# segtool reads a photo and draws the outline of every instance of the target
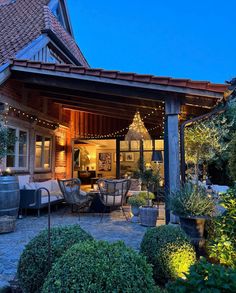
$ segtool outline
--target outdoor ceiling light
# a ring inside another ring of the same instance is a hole
[[[133,120],[129,127],[129,129],[126,135],[125,136],[125,140],[129,141],[134,140],[150,140],[151,138],[140,116],[140,115],[139,111],[137,111],[134,116]]]

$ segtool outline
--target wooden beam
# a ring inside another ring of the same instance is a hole
[[[13,65],[10,69],[14,72],[19,72],[21,77],[23,77],[24,73],[30,73],[30,76],[28,78],[31,82],[35,82],[34,75],[41,75],[41,82],[44,81],[44,83],[48,80],[47,84],[51,83],[52,84],[59,80],[61,77],[61,87],[68,88],[72,88],[73,85],[77,90],[80,85],[92,84],[90,90],[95,92],[99,90],[101,92],[105,84],[107,92],[109,89],[113,89],[114,94],[117,89],[120,92],[124,92],[124,88],[127,94],[131,95],[132,90],[136,92],[135,95],[139,92],[144,94],[144,92],[148,91],[153,92],[154,96],[154,100],[156,98],[155,93],[156,95],[158,91],[164,100],[165,98],[163,95],[169,94],[169,98],[173,93],[178,94],[194,95],[195,96],[209,97],[215,99],[222,99],[223,93],[214,92],[206,90],[188,88],[179,86],[162,85],[160,84],[139,82],[117,79],[109,78],[98,76],[58,71],[27,67]],[[131,92],[127,89],[131,89]]]
[[[65,102],[61,103],[56,102],[56,104],[62,104],[64,109],[68,110],[72,110],[94,114],[100,115],[117,119],[122,120],[127,120],[130,122],[131,122],[134,115],[134,112],[133,114],[128,116],[129,115],[120,114],[116,112],[112,111],[107,111],[95,108],[90,108],[80,105],[73,104]],[[152,119],[148,119],[146,118],[144,122],[150,124],[154,125],[156,124],[155,121],[158,120],[161,124],[163,120],[164,119],[157,117],[152,117]]]
[[[124,105],[124,107],[123,108],[119,107],[110,106],[110,103],[105,103],[99,104],[88,99],[80,99],[80,96],[77,100],[73,100],[66,98],[56,97],[53,95],[46,95],[46,97],[52,100],[56,103],[62,103],[70,105],[77,105],[83,107],[87,106],[88,110],[92,108],[90,107],[94,107],[97,109],[105,110],[109,112],[115,112],[116,114],[125,115],[130,116],[128,117],[133,117],[133,116],[137,109],[136,108],[131,106],[132,105]],[[154,114],[156,113],[157,115],[162,116],[163,110],[161,109],[157,111],[154,110],[150,111],[152,110],[141,109],[140,112],[142,116],[143,117],[147,115]],[[151,117],[147,117],[147,119],[152,119],[153,115]]]

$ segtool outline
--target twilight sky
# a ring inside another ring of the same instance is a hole
[[[75,37],[77,42],[88,61],[91,67],[164,76],[170,76],[176,78],[189,78],[195,80],[208,80],[214,82],[223,82],[236,76],[236,0],[200,0],[196,1],[184,0],[67,0]]]

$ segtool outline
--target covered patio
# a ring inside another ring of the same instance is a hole
[[[174,79],[166,77],[157,77],[149,75],[143,75],[98,69],[87,68],[64,64],[52,64],[32,61],[12,60],[10,67],[5,70],[4,74],[22,90],[27,98],[22,99],[33,105],[33,99],[43,102],[45,101],[54,107],[61,110],[57,121],[60,122],[66,115],[68,123],[60,126],[67,126],[69,130],[66,140],[67,165],[66,170],[66,177],[72,177],[72,168],[73,142],[77,140],[92,139],[116,139],[116,157],[120,157],[120,142],[123,141],[134,114],[138,110],[152,139],[164,140],[164,175],[165,189],[170,192],[180,187],[180,169],[179,126],[188,119],[210,112],[223,98],[223,94],[226,89],[225,85],[199,81],[193,81],[185,79]],[[116,177],[120,178],[120,161],[116,159]],[[55,167],[60,170],[60,159]],[[39,118],[35,123],[40,126]],[[57,176],[57,170],[53,174]]]

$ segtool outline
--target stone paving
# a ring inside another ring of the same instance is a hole
[[[100,223],[100,215],[85,214],[87,213],[82,214],[79,221],[78,214],[74,213],[73,214],[66,208],[62,208],[59,210],[52,213],[51,222],[51,226],[57,226],[78,224],[85,230],[91,234],[96,239],[101,240],[105,240],[112,242],[119,240],[123,240],[126,244],[126,245],[138,250],[143,236],[147,228],[135,223],[127,222],[118,210],[104,216],[102,223]],[[18,260],[26,244],[43,229],[47,227],[47,214],[43,214],[40,218],[31,215],[17,220],[16,231],[11,233],[0,234],[0,288],[8,284],[8,281],[13,279],[16,273]]]

